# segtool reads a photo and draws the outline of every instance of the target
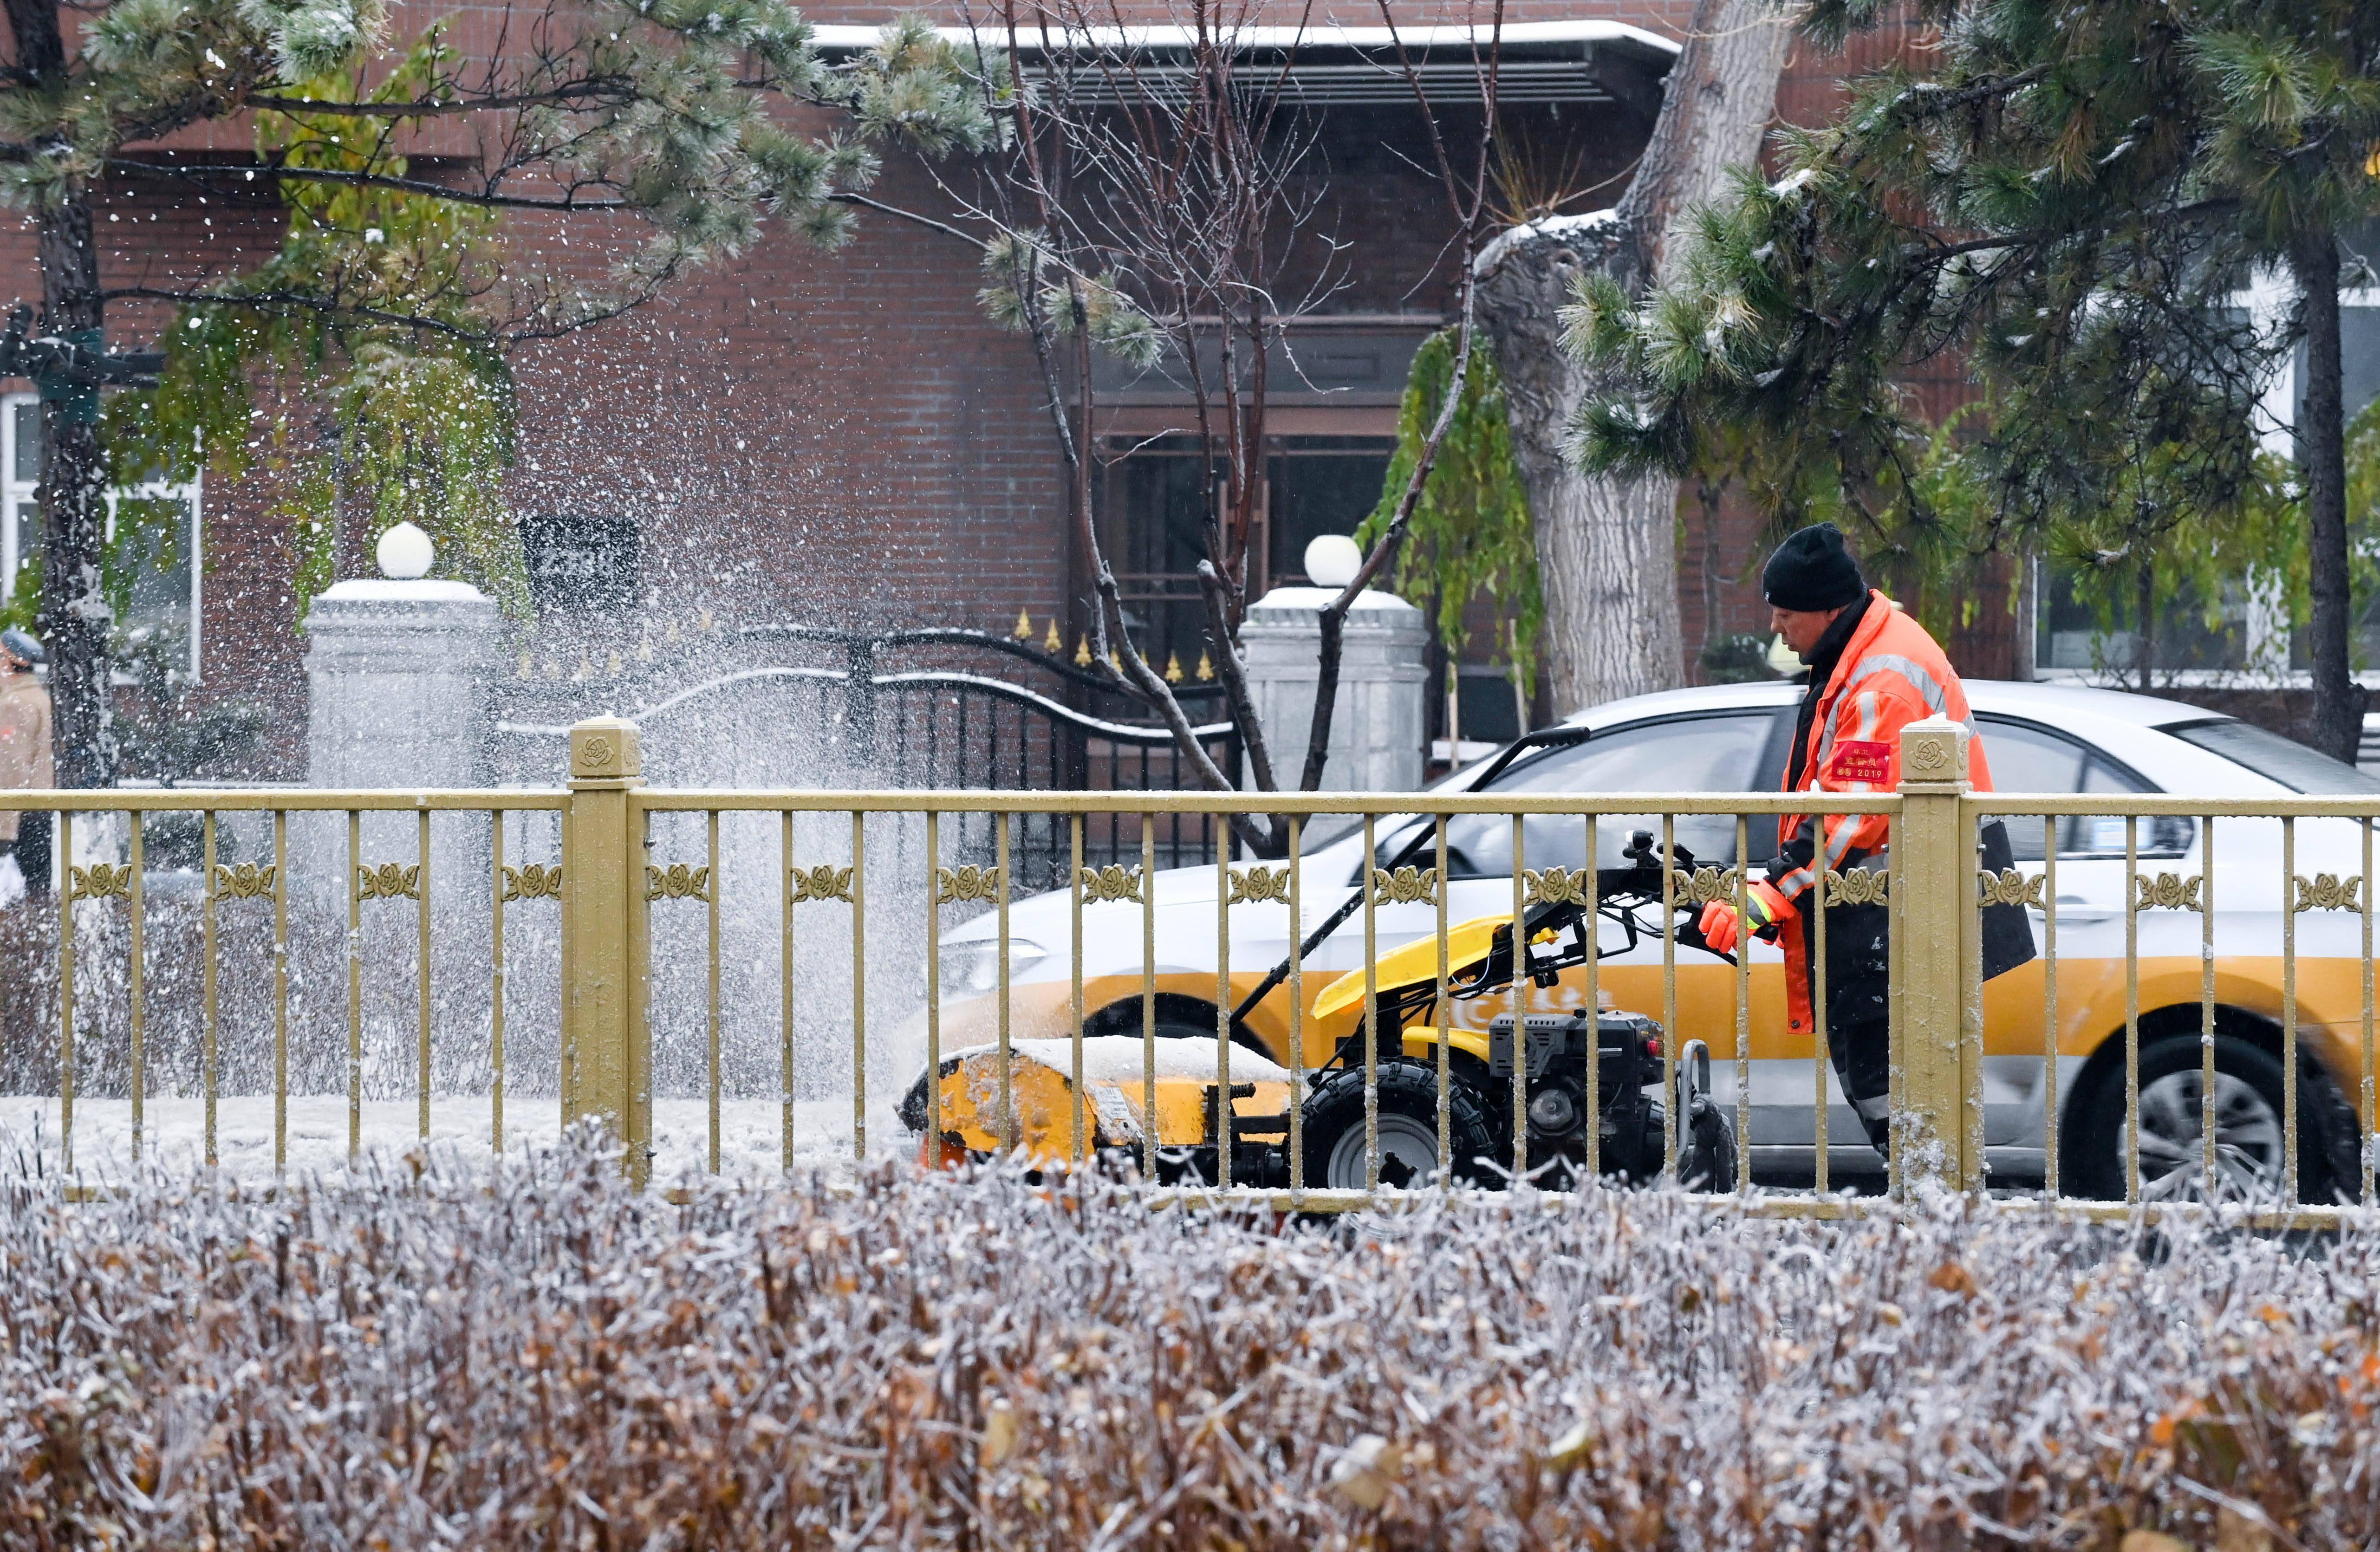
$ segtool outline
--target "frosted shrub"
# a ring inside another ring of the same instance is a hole
[[[0,1546],[518,1547],[1804,1547],[2048,1546],[2169,1552],[2175,1542],[2235,1549],[2369,1546],[2380,1534],[2371,1403],[2380,1394],[2370,1228],[2315,1248],[2189,1230],[2156,1237],[1971,1215],[1957,1204],[1844,1226],[1747,1221],[1666,1194],[1597,1194],[1556,1208],[1517,1197],[1308,1227],[1266,1218],[1153,1208],[1121,1189],[880,1168],[862,1180],[636,1196],[589,1153],[562,1151],[486,1172],[404,1160],[379,1179],[254,1200],[158,1182],[118,1200],[74,1205],[19,1177],[0,1207]]]

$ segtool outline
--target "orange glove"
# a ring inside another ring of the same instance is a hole
[[[1698,921],[1697,927],[1707,946],[1719,954],[1734,952],[1742,935],[1768,933],[1791,909],[1790,903],[1773,885],[1762,880],[1750,885],[1746,908],[1740,917],[1732,901],[1714,901],[1706,904]]]

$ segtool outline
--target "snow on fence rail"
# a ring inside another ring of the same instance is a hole
[[[1963,729],[1931,721],[1905,734],[1900,790],[1854,794],[1570,792],[1561,763],[1587,735],[1556,730],[1507,755],[1512,781],[1424,794],[655,790],[643,786],[638,727],[602,718],[573,728],[569,788],[540,792],[113,791],[12,797],[58,813],[67,869],[48,952],[0,955],[0,1046],[13,1081],[0,1120],[92,1181],[132,1170],[163,1141],[249,1174],[313,1169],[403,1138],[475,1137],[496,1154],[572,1121],[600,1117],[622,1143],[631,1176],[770,1172],[808,1158],[1024,1152],[1045,1165],[1105,1160],[1158,1184],[1313,1211],[1367,1205],[1419,1188],[1669,1178],[1764,1215],[1836,1215],[1924,1180],[2104,1217],[2246,1201],[2266,1224],[2330,1224],[2374,1190],[2371,828],[2380,799],[1976,794],[1966,789]],[[1690,924],[1711,903],[1746,903],[1755,860],[1819,809],[1885,817],[1889,843],[1815,880],[1814,1030],[1786,1021],[1784,950],[1759,942],[1730,961],[1706,952]],[[1828,933],[1866,933],[1886,1012],[1889,1080],[1866,1117],[1846,1098]],[[1159,820],[1186,814],[1287,834],[1279,855],[1219,843],[1210,866],[1158,867]],[[1056,891],[1019,893],[1011,835],[1021,815],[1055,822],[1073,860]],[[1992,819],[2018,840],[2000,868],[1982,867]],[[1878,1113],[1889,1123],[1881,1156],[1864,1133]]]

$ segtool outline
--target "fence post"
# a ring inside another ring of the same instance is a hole
[[[563,1123],[599,1116],[625,1149],[627,1172],[640,1185],[646,1181],[650,1151],[650,1068],[646,1003],[648,964],[642,838],[638,832],[629,793],[642,785],[638,726],[628,721],[606,717],[579,721],[570,733],[569,805],[564,822],[562,980]]]
[[[876,678],[878,664],[876,641],[867,637],[853,637],[848,645],[845,692],[845,742],[847,761],[855,772],[863,771],[874,765],[877,754],[877,717],[879,697]]]
[[[1902,813],[1893,851],[1891,884],[1900,972],[1900,1109],[1892,1121],[1903,1184],[1929,1178],[1952,1190],[1978,1189],[1983,1178],[1981,1113],[1970,1115],[1968,1037],[1981,1023],[1969,1007],[1968,946],[1976,894],[1973,833],[1962,814],[1968,772],[1968,730],[1938,715],[1908,724],[1900,739]]]

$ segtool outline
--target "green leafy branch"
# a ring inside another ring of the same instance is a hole
[[[1407,543],[1398,557],[1392,586],[1401,596],[1434,612],[1438,632],[1457,656],[1468,641],[1467,612],[1475,598],[1491,599],[1504,625],[1496,649],[1521,679],[1524,691],[1534,687],[1536,646],[1544,612],[1533,527],[1512,451],[1502,382],[1487,354],[1474,352],[1454,414],[1409,520]],[[1413,476],[1423,445],[1444,405],[1455,358],[1453,331],[1440,331],[1426,339],[1416,352],[1400,407],[1398,439],[1378,506],[1357,530],[1357,542],[1367,552],[1378,541]]]
[[[166,366],[156,389],[116,396],[106,411],[115,479],[191,479],[202,467],[223,480],[258,480],[275,494],[270,514],[290,525],[298,611],[335,576],[340,553],[362,551],[385,528],[408,520],[431,534],[451,573],[481,588],[516,614],[528,602],[520,543],[502,487],[515,456],[514,383],[501,350],[484,336],[478,307],[505,259],[501,217],[488,210],[368,184],[290,184],[287,225],[280,251],[256,269],[217,288],[210,302],[184,307],[165,335]],[[256,128],[260,154],[296,166],[408,174],[408,159],[394,152],[386,120],[266,113]],[[298,83],[306,99],[405,103],[435,90],[455,61],[440,30],[432,30],[375,86],[356,68]],[[292,292],[322,297],[334,305],[296,309],[273,304]]]

